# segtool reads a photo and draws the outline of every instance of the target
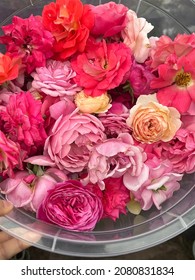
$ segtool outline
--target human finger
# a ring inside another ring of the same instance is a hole
[[[4,200],[0,199],[0,216],[3,216],[10,212],[12,210],[13,206],[9,201]]]

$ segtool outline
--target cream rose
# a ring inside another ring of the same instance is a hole
[[[171,140],[174,136],[177,130],[180,128],[181,124],[180,115],[176,108],[170,107],[166,107],[159,103],[156,97],[156,93],[151,95],[143,95],[138,98],[136,105],[131,108],[129,117],[127,119],[127,125],[132,128],[133,132],[133,137],[137,140],[141,142],[150,144],[161,140],[162,141],[167,142]]]
[[[111,100],[108,94],[106,93],[103,94],[99,96],[93,97],[89,96],[84,93],[84,91],[82,91],[75,95],[75,103],[78,108],[79,108],[80,112],[85,113],[104,113],[112,106],[110,103]]]

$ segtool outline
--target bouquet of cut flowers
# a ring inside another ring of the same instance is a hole
[[[69,230],[87,231],[93,230],[99,221],[106,218],[114,220],[127,213],[138,214],[142,211],[147,211],[153,206],[160,210],[162,204],[180,190],[180,182],[184,174],[195,172],[195,34],[179,34],[173,39],[165,35],[158,37],[148,36],[154,27],[145,18],[139,18],[135,12],[124,5],[110,2],[96,6],[89,4],[84,4],[79,0],[57,0],[44,6],[42,15],[25,18],[14,16],[11,23],[2,27],[3,34],[0,38],[0,42],[7,50],[0,54],[0,173],[1,177],[0,188],[1,193],[18,208],[33,212],[36,218]]]

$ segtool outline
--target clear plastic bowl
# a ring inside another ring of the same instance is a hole
[[[181,189],[175,193],[173,197],[163,204],[160,211],[153,208],[146,212],[142,211],[140,215],[136,216],[129,214],[121,216],[116,223],[110,220],[102,220],[92,232],[78,232],[65,230],[54,225],[48,224],[36,219],[32,214],[21,209],[15,209],[8,215],[0,218],[0,228],[15,237],[29,242],[34,246],[47,251],[58,253],[64,255],[90,257],[94,258],[99,257],[113,256],[125,254],[142,250],[161,243],[176,236],[195,224],[195,174],[184,175],[181,185]],[[178,22],[176,14],[170,16],[170,11],[166,9],[166,5],[160,8],[160,1],[145,1],[127,0],[119,2],[138,12],[139,17],[144,17],[155,26],[153,35],[158,36],[166,34],[172,37],[179,33],[189,33],[193,25],[188,20],[188,28],[184,26],[184,22]],[[31,14],[40,14],[43,6],[51,1],[46,0],[44,1],[21,1],[25,5],[20,10],[14,13],[21,17],[27,17]],[[13,14],[2,23],[2,25],[10,23]],[[82,1],[86,3],[99,4],[99,1]],[[186,1],[184,8],[188,3],[195,9],[191,1]],[[185,17],[185,10],[183,9],[183,17]],[[166,3],[171,2],[167,0],[162,2]],[[108,2],[102,0],[101,3]],[[158,7],[153,4],[159,4]]]

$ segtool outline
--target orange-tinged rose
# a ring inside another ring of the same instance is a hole
[[[156,98],[156,94],[152,95],[143,95],[138,98],[136,105],[131,108],[129,116],[127,120],[127,125],[131,127],[133,131],[133,137],[137,140],[141,142],[150,144],[159,141],[169,142],[174,136],[177,130],[180,128],[181,124],[180,115],[176,108],[164,106],[158,102]]]
[[[8,81],[12,80],[18,77],[19,71],[19,59],[17,58],[11,58],[8,54],[4,54],[0,53],[0,85],[7,81]]]
[[[76,95],[75,98],[75,103],[78,108],[79,108],[80,112],[85,113],[104,113],[111,107],[110,100],[111,102],[110,96],[106,93],[96,97],[92,97],[85,94],[84,91],[82,91]]]

